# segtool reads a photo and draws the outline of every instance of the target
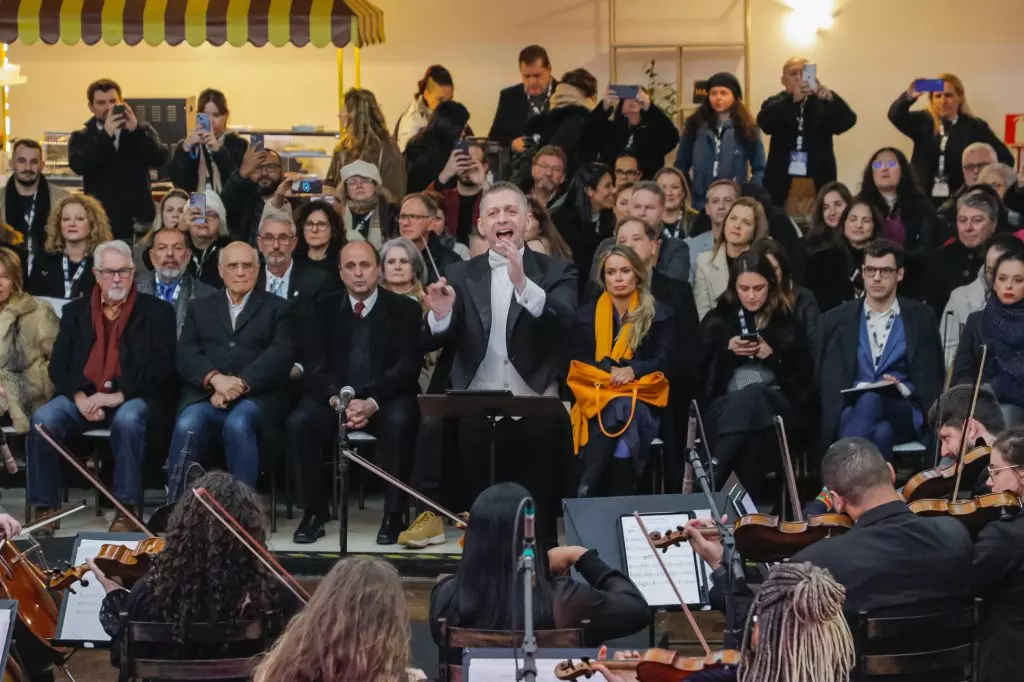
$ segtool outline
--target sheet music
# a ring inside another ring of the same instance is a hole
[[[634,517],[630,515],[620,517],[620,530],[622,534],[627,576],[633,581],[651,607],[678,606],[679,601]],[[688,606],[702,604],[701,588],[703,583],[700,566],[705,564],[687,543],[671,547],[660,555]],[[708,518],[711,512],[705,510],[697,510],[693,512],[669,514],[643,514],[642,518],[649,532],[665,532],[685,525],[691,518]]]
[[[64,596],[62,626],[55,639],[70,641],[109,642],[110,638],[102,628],[99,618],[100,609],[106,593],[103,587],[91,572],[84,577],[90,583],[85,587],[81,583],[74,585],[75,592],[65,591]],[[71,563],[76,566],[85,563],[86,559],[97,555],[102,545],[109,544],[123,545],[133,549],[138,545],[138,540],[91,539],[79,537],[75,554]]]
[[[516,679],[516,668],[514,659],[510,656],[506,658],[474,658],[470,660],[466,677],[467,682],[508,682]],[[566,659],[547,659],[537,658],[537,682],[559,682],[554,672],[556,666]],[[519,656],[519,665],[522,665],[522,652]]]

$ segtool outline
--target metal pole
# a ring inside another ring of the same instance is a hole
[[[747,102],[752,101],[751,86],[751,58],[750,54],[751,28],[751,4],[750,0],[744,0],[744,42],[743,46],[744,54],[744,89],[747,94]]]
[[[338,111],[339,115],[343,111],[344,105],[344,47],[339,47],[336,51],[336,63],[338,83]]]
[[[355,88],[361,88],[361,48],[358,46],[354,46],[354,55],[355,77]]]

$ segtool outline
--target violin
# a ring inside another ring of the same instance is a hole
[[[157,537],[151,537],[139,542],[134,549],[124,545],[114,544],[104,544],[93,559],[94,563],[106,576],[119,578],[122,585],[129,589],[148,572],[152,565],[152,558],[163,551],[165,547],[165,539]],[[82,579],[91,569],[87,563],[50,575],[49,588],[56,590],[64,590]]]
[[[1022,510],[1022,500],[1017,494],[1002,492],[1004,493],[991,493],[977,496],[970,500],[950,501],[943,499],[918,500],[909,504],[911,511],[922,516],[934,516],[947,515],[960,521],[967,527],[974,538],[987,523]]]
[[[948,497],[953,494],[959,469],[963,469],[963,477],[972,482],[978,479],[988,464],[991,450],[989,446],[979,446],[972,449],[964,455],[962,468],[958,466],[960,462],[953,462],[941,467],[937,467],[920,472],[909,479],[901,490],[901,496],[906,502],[911,503],[918,500]]]
[[[572,680],[597,674],[594,665],[599,664],[610,670],[621,670],[636,671],[639,682],[678,682],[710,668],[736,667],[740,664],[741,652],[733,650],[724,650],[702,657],[685,657],[673,651],[655,648],[645,651],[639,659],[622,660],[593,661],[588,658],[582,658],[578,663],[568,659],[558,664],[553,672],[558,680]]]

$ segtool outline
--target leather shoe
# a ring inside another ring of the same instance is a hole
[[[379,545],[390,545],[397,544],[399,535],[408,527],[408,521],[402,514],[394,513],[387,513],[384,517],[377,535],[376,542]]]
[[[326,521],[326,514],[314,512],[306,512],[293,535],[293,542],[300,544],[311,544],[326,535],[325,527]]]

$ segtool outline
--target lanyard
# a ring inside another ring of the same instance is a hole
[[[217,251],[217,245],[213,242],[201,255],[198,259],[194,252],[191,259],[196,269],[196,278],[200,277],[205,263],[213,253]]]
[[[797,115],[797,127],[796,150],[798,152],[802,151],[805,115],[804,116],[807,99],[806,98],[800,102],[799,111]]]
[[[715,146],[714,159],[712,175],[713,179],[718,177],[719,172],[720,156],[722,145],[722,137],[724,133],[724,125],[719,125],[716,131],[714,140]]]
[[[355,227],[355,230],[359,232],[364,238],[368,238],[369,234],[369,225],[375,211],[371,211],[363,217]]]
[[[942,128],[943,132],[940,139],[938,165],[936,180],[944,180],[946,177],[945,169],[946,163],[946,151],[949,139],[949,131],[946,126],[946,122],[942,121]],[[955,121],[949,123],[949,129],[955,124]]]
[[[70,299],[72,290],[74,286],[86,268],[86,259],[84,259],[78,264],[74,275],[69,277],[69,259],[65,253],[62,260],[64,284],[64,299]]]
[[[531,115],[534,116],[539,115],[545,111],[548,107],[548,106],[552,91],[553,82],[550,82],[541,104],[537,104],[531,96],[527,94],[529,105],[531,109]]]
[[[33,267],[34,255],[33,232],[33,224],[36,210],[38,191],[32,195],[29,208],[24,215],[26,226],[25,238],[26,250],[28,261],[27,270],[30,274]]]
[[[172,304],[176,302],[179,296],[181,289],[181,280],[179,279],[172,292],[169,301],[165,298],[161,297],[164,300]],[[156,287],[158,292],[168,286],[161,283],[158,276],[155,276]]]
[[[738,311],[738,313],[741,331],[741,335],[749,335],[753,332],[751,332],[747,323],[747,317],[745,309],[741,305]]]
[[[673,223],[664,223],[665,231],[670,237],[679,238],[684,238],[682,231],[683,214],[681,211],[679,218]],[[667,227],[668,225],[672,225],[672,227]]]

